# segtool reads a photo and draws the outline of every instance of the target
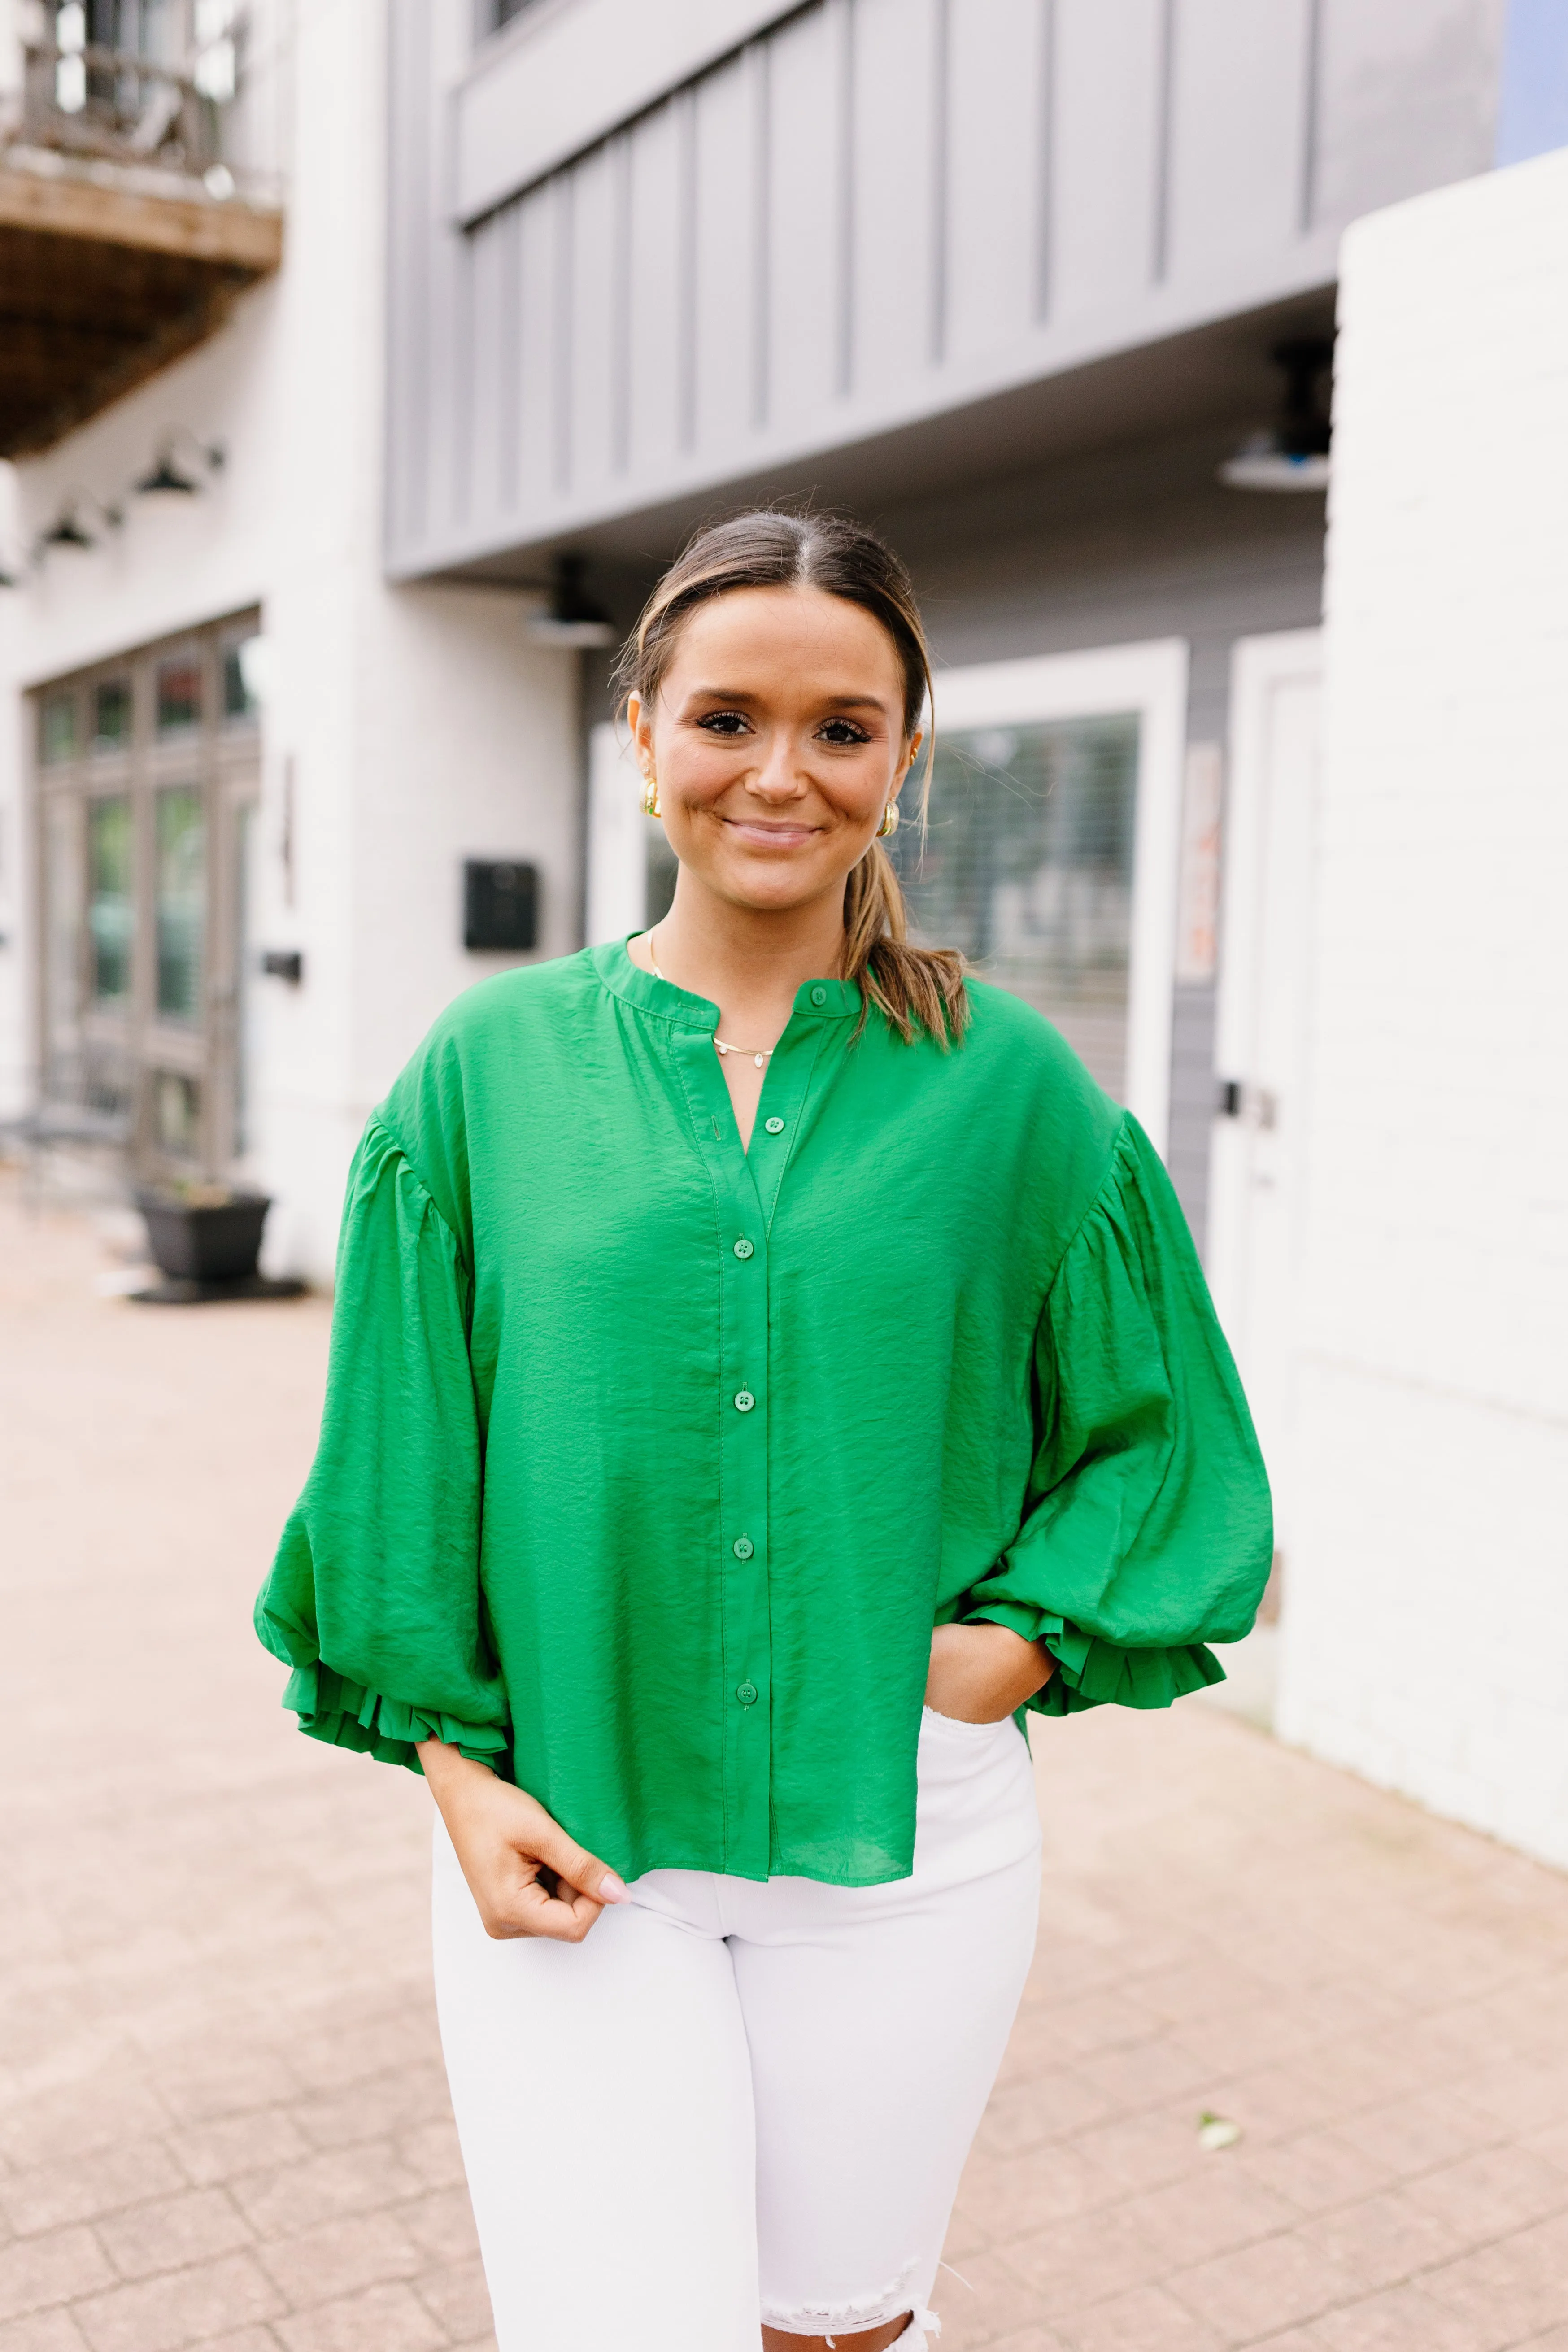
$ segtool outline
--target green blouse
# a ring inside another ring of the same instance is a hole
[[[261,1640],[293,1669],[285,1699],[311,1736],[417,1769],[415,1742],[437,1736],[528,1788],[577,1839],[628,1878],[658,1865],[870,1885],[911,1868],[917,1738],[932,1623],[992,1619],[1047,1645],[1059,1666],[1033,1706],[1050,1716],[1104,1702],[1156,1707],[1221,1676],[1203,1642],[1237,1640],[1250,1625],[1271,1559],[1268,1492],[1246,1405],[1181,1213],[1154,1150],[1042,1018],[1005,992],[972,982],[973,1023],[960,1048],[900,1041],[844,982],[805,984],[769,1066],[749,1153],[742,1149],[713,1037],[717,1007],[637,968],[619,944],[511,972],[469,990],[441,1018],[367,1128],[348,1182],[326,1406],[318,1455],[257,1607]]]

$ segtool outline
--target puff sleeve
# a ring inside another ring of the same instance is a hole
[[[292,1670],[284,1698],[307,1735],[418,1770],[416,1742],[436,1737],[503,1769],[510,1743],[503,1687],[486,1640],[479,1584],[481,1443],[468,1345],[472,1282],[458,1241],[394,1135],[373,1119],[351,1169],[341,1243],[327,1393],[318,1453],[255,1609],[260,1641]]]
[[[1034,1343],[1038,1438],[1023,1522],[1015,1540],[970,1595],[965,1618],[997,1622],[1048,1648],[1059,1669],[1030,1705],[1057,1716],[1104,1702],[1154,1708],[1224,1676],[1205,1643],[1236,1642],[1250,1628],[1268,1575],[1273,1542],[1267,1477],[1234,1364],[1216,1321],[1184,1218],[1158,1157],[1131,1116],[1120,1128],[1106,1176],[1053,1277]]]

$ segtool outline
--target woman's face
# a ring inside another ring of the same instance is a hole
[[[903,734],[903,673],[892,641],[873,616],[844,600],[810,588],[765,587],[733,591],[700,605],[684,624],[654,705],[631,696],[628,710],[642,772],[657,774],[663,823],[681,866],[728,903],[771,911],[797,908],[837,889],[868,849],[918,750],[920,739]]]

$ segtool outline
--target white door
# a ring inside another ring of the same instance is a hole
[[[1291,1505],[1291,1435],[1307,1083],[1307,1006],[1312,940],[1321,666],[1321,632],[1306,631],[1243,640],[1234,648],[1231,698],[1231,744],[1216,1051],[1222,1101],[1213,1138],[1208,1268],[1211,1286],[1251,1404],[1275,1491],[1277,1545],[1288,1551]]]

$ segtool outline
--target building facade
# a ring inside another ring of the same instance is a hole
[[[610,651],[660,565],[702,517],[775,496],[852,506],[883,527],[916,574],[939,663],[929,831],[899,838],[917,922],[1047,1012],[1165,1152],[1237,1349],[1278,1483],[1287,1595],[1327,1541],[1298,1464],[1318,908],[1327,408],[1342,234],[1361,215],[1471,180],[1541,141],[1540,0],[343,0],[328,11],[255,0],[244,17],[190,3],[158,186],[143,160],[85,150],[108,67],[153,38],[161,8],[12,5],[10,145],[0,149],[0,313],[36,299],[46,232],[63,313],[119,299],[121,350],[73,358],[66,317],[48,383],[15,389],[0,541],[0,1118],[42,1104],[142,1173],[249,1179],[275,1193],[268,1263],[326,1278],[346,1161],[364,1115],[443,1002],[509,956],[556,954],[644,923],[670,887],[663,835],[640,816],[608,695]],[[1297,1734],[1365,1763],[1373,1749],[1328,1720],[1310,1601],[1287,1705]],[[489,933],[474,909],[510,877],[531,894],[532,930]],[[116,262],[162,241],[216,283]],[[81,217],[89,182],[125,199],[114,220]]]
[[[1323,499],[1229,488],[1215,474],[1249,435],[1277,423],[1293,379],[1309,429],[1326,392],[1338,242],[1345,222],[1382,202],[1486,169],[1492,156],[1504,21],[1495,0],[816,0],[808,6],[534,0],[475,46],[464,11],[408,4],[395,10],[387,562],[392,577],[544,580],[562,551],[584,561],[594,602],[624,625],[657,564],[699,517],[753,497],[814,496],[871,513],[912,563],[943,671],[931,834],[914,892],[922,918],[1057,1017],[1164,1148],[1194,1226],[1206,1236],[1213,1117],[1217,826],[1235,647],[1241,638],[1313,627],[1321,612]],[[647,905],[609,738],[600,738],[588,903],[599,929],[631,927]],[[589,697],[606,725],[603,665],[590,667]]]
[[[316,10],[257,0],[233,24],[233,99],[207,100],[206,148],[148,163],[127,152],[147,105],[122,59],[145,55],[185,90],[201,55],[184,0],[73,16],[13,8],[8,141],[0,150],[0,425],[13,457],[1,486],[0,741],[0,1122],[44,1119],[61,1178],[247,1181],[274,1194],[264,1265],[330,1280],[343,1174],[363,1118],[439,1005],[503,958],[466,943],[465,865],[484,859],[537,872],[536,952],[564,952],[580,939],[580,772],[577,662],[526,634],[538,597],[522,589],[388,583],[382,537],[386,153],[384,10],[367,0]],[[270,235],[266,268],[196,305],[143,271],[144,238],[213,245],[235,226]],[[83,369],[77,331],[111,278],[122,281],[118,379]],[[9,323],[42,302],[52,301],[52,341],[37,337],[48,402],[35,423]],[[118,122],[94,94],[110,50],[133,95]],[[60,107],[80,61],[88,103]]]

